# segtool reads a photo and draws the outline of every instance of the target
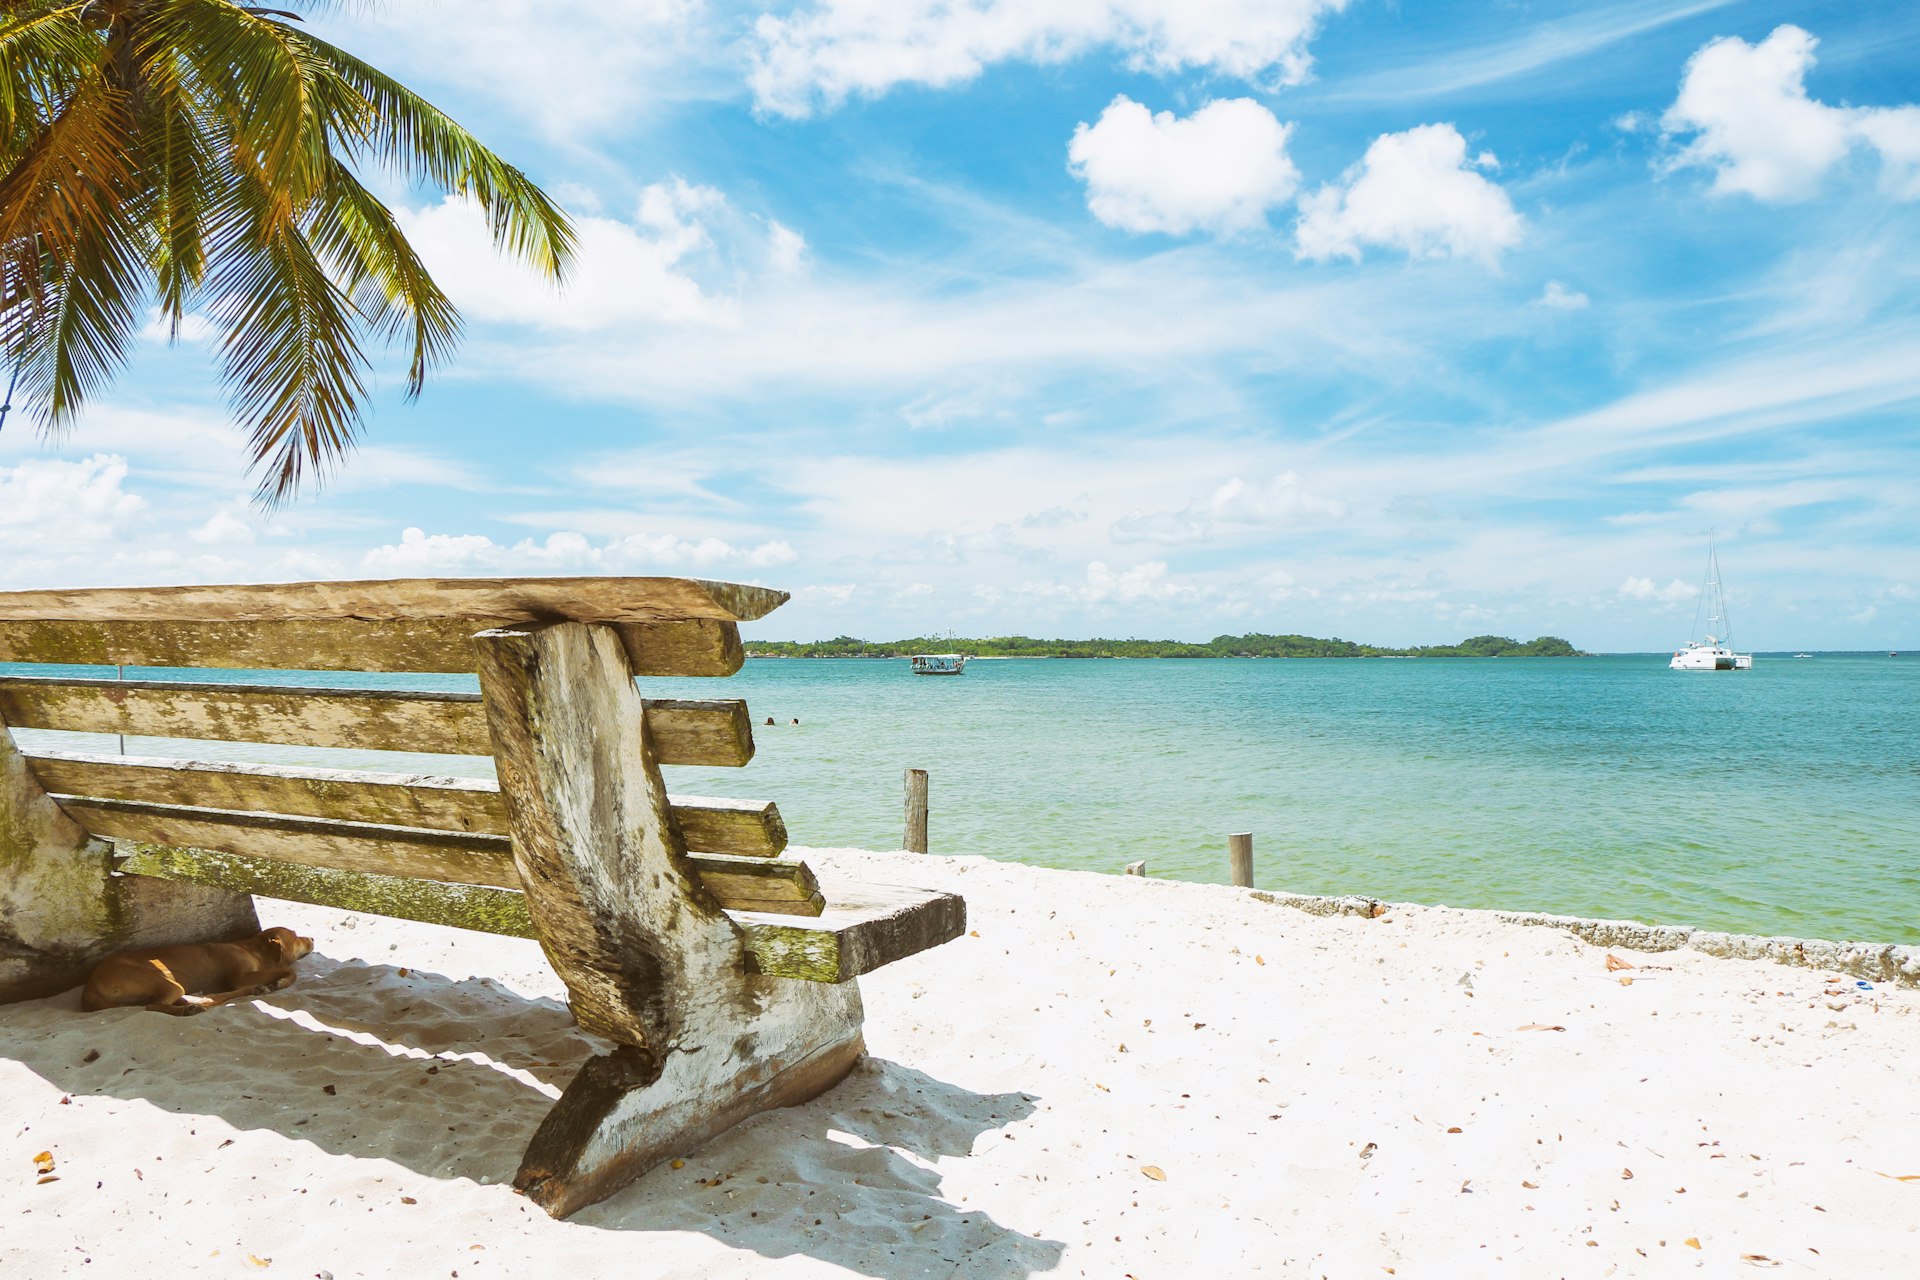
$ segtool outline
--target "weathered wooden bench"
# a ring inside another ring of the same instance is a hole
[[[224,938],[257,928],[251,893],[538,939],[567,989],[574,1018],[618,1047],[587,1062],[532,1139],[515,1184],[557,1217],[603,1198],[665,1158],[685,1153],[747,1116],[811,1098],[842,1080],[864,1050],[857,975],[960,935],[965,905],[952,895],[896,887],[820,884],[804,863],[782,856],[787,832],[774,805],[668,795],[661,765],[745,765],[754,747],[743,701],[643,699],[634,677],[731,675],[743,662],[737,623],[761,617],[787,598],[777,590],[683,579],[598,578],[406,581],[0,593],[0,662],[359,673],[478,672],[479,693],[166,679],[0,674],[0,1000],[32,998],[77,984],[100,954],[126,946]],[[9,728],[493,757],[496,781],[19,747]]]

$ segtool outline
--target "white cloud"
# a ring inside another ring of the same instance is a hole
[[[528,538],[512,545],[500,545],[484,535],[429,535],[417,527],[405,529],[400,542],[372,549],[361,557],[361,566],[368,570],[405,575],[441,573],[614,573],[638,571],[704,569],[722,565],[760,569],[790,563],[798,558],[790,543],[776,540],[745,548],[714,537],[689,540],[670,534],[633,534],[595,545],[581,533],[566,531],[550,534],[543,542]]]
[[[834,607],[845,606],[860,594],[860,585],[856,583],[840,583],[834,584],[823,583],[804,585],[792,592],[795,604],[818,604]]]
[[[1345,0],[1064,0],[819,0],[787,16],[761,15],[754,27],[750,81],[759,109],[798,118],[837,105],[852,93],[876,96],[902,83],[944,87],[974,79],[987,65],[1012,60],[1059,64],[1101,46],[1119,50],[1133,69],[1164,73],[1196,68],[1271,87],[1305,81],[1312,65],[1306,47],[1321,17],[1345,8]]]
[[[1663,588],[1656,585],[1650,578],[1628,577],[1617,590],[1616,595],[1623,600],[1675,604],[1691,602],[1698,593],[1698,588],[1678,579],[1673,580]]]
[[[738,313],[731,299],[709,295],[688,271],[695,257],[713,243],[700,215],[721,209],[725,198],[713,188],[691,185],[677,178],[645,188],[633,224],[603,217],[577,217],[578,255],[566,286],[557,288],[495,250],[483,216],[474,204],[453,195],[426,209],[396,211],[404,230],[432,272],[463,312],[473,318],[580,333],[635,322],[731,324]]]
[[[689,96],[689,92],[718,92],[716,60],[703,46],[704,0],[607,0],[591,6],[572,6],[559,21],[549,0],[409,0],[404,4],[338,6],[342,13],[316,15],[321,30],[408,83],[427,89],[448,83],[482,95],[490,105],[563,140],[576,140],[582,132],[625,124],[657,99]]]
[[[1719,194],[1742,193],[1764,201],[1783,202],[1810,199],[1828,173],[1861,143],[1880,153],[1883,183],[1899,199],[1920,199],[1920,107],[1856,108],[1832,106],[1809,97],[1804,80],[1816,60],[1817,38],[1798,26],[1781,25],[1756,46],[1732,36],[1711,41],[1689,59],[1677,98],[1663,118],[1662,127],[1668,135],[1695,134],[1673,160],[1675,166],[1698,165],[1715,171],[1713,190]]]
[[[1224,233],[1249,231],[1266,226],[1267,211],[1292,196],[1300,174],[1285,151],[1292,125],[1280,123],[1268,109],[1249,98],[1212,101],[1182,120],[1169,112],[1154,113],[1123,95],[1115,98],[1094,125],[1078,124],[1069,147],[1070,170],[1087,185],[1087,207],[1102,223],[1130,231],[1181,234],[1202,230]]]
[[[129,471],[127,460],[117,455],[97,454],[75,461],[51,458],[29,458],[12,467],[0,466],[0,525],[11,548],[71,546],[104,542],[118,536],[126,522],[146,507],[146,499],[122,490]]]
[[[1132,603],[1151,600],[1169,600],[1196,594],[1193,589],[1169,580],[1167,563],[1160,561],[1147,561],[1124,570],[1114,570],[1102,561],[1094,561],[1087,564],[1084,586],[1069,592],[1087,604]]]
[[[773,269],[780,274],[793,274],[803,267],[808,246],[804,236],[776,220],[768,220],[768,256]]]
[[[1547,282],[1542,294],[1536,301],[1537,305],[1559,310],[1584,310],[1590,305],[1590,298],[1586,293],[1570,289],[1557,279]]]
[[[1865,625],[1873,622],[1878,616],[1878,607],[1870,604],[1849,615],[1848,620],[1857,624]]]
[[[1472,257],[1492,264],[1500,252],[1518,242],[1525,224],[1505,192],[1467,163],[1466,141],[1452,124],[1430,124],[1376,138],[1361,162],[1336,184],[1328,184],[1302,200],[1296,253],[1301,259],[1359,258],[1366,244],[1399,249],[1412,257]],[[1485,168],[1491,154],[1483,152],[1473,165]]]
[[[1880,152],[1883,185],[1899,200],[1920,200],[1920,105],[1895,108],[1865,110],[1855,117],[1855,126],[1860,135]]]
[[[1176,511],[1132,512],[1113,523],[1109,532],[1116,543],[1146,542],[1168,544],[1214,542],[1229,538],[1268,534],[1286,527],[1323,526],[1346,518],[1348,504],[1304,490],[1296,473],[1288,469],[1265,481],[1250,484],[1236,476],[1217,486],[1207,498]]]
[[[257,536],[251,525],[231,512],[223,510],[216,512],[203,524],[189,533],[188,537],[194,542],[206,545],[253,543]]]

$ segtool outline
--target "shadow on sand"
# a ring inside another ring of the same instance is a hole
[[[272,1131],[339,1155],[386,1159],[433,1178],[510,1185],[525,1143],[580,1063],[610,1046],[579,1030],[560,1001],[525,996],[487,978],[463,979],[313,955],[289,990],[182,1019],[127,1009],[82,1015],[77,991],[0,1009],[4,1052],[65,1093],[141,1100],[176,1114],[214,1116],[239,1129]],[[602,1231],[701,1231],[728,1245],[772,1258],[802,1255],[884,1280],[955,1273],[1017,1278],[1056,1267],[1064,1245],[1016,1232],[941,1198],[938,1159],[966,1156],[982,1134],[1032,1114],[1033,1096],[977,1094],[893,1062],[869,1057],[837,1088],[805,1105],[757,1116],[689,1155],[682,1170],[661,1166],[611,1199],[575,1214],[569,1225]]]

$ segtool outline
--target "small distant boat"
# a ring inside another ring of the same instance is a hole
[[[1731,648],[1730,634],[1716,550],[1710,537],[1708,572],[1696,613],[1696,630],[1700,608],[1708,608],[1707,630],[1702,639],[1689,641],[1683,649],[1675,652],[1670,661],[1670,669],[1688,671],[1749,670],[1753,664],[1752,654],[1736,654]]]
[[[938,675],[957,676],[963,674],[967,659],[966,655],[956,653],[911,655],[912,672],[917,675]]]
[[[1802,659],[1811,658],[1813,655],[1809,653],[1802,652],[1791,655],[1797,659]]]

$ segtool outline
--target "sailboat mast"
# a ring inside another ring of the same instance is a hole
[[[1717,551],[1710,541],[1710,552],[1707,590],[1710,609],[1708,641],[1725,644],[1727,637],[1722,633],[1725,621],[1724,610],[1724,598],[1717,561]]]

